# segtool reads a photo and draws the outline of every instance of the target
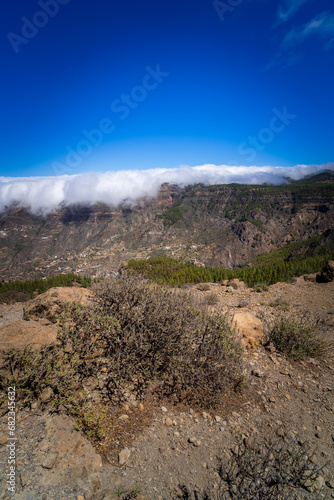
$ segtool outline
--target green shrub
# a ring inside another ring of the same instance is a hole
[[[109,362],[104,356],[108,340],[117,334],[119,327],[118,323],[112,318],[101,315],[100,311],[94,306],[90,307],[77,304],[72,304],[67,306],[61,317],[61,328],[58,334],[57,343],[43,347],[35,352],[30,345],[22,351],[12,349],[5,353],[5,360],[0,372],[0,390],[5,393],[7,385],[15,385],[17,389],[17,399],[19,404],[28,405],[42,394],[46,388],[51,388],[53,392],[52,400],[48,403],[54,410],[63,407],[77,422],[76,428],[85,432],[90,439],[95,440],[100,439],[103,433],[103,426],[105,415],[103,406],[93,405],[85,388],[86,383],[91,377],[95,378]]]
[[[269,288],[267,283],[255,283],[254,286],[254,290],[259,293],[263,292],[264,291],[268,291]]]
[[[30,299],[33,295],[33,292],[36,291],[40,294],[53,287],[72,286],[74,282],[78,283],[85,287],[90,286],[91,282],[91,277],[84,277],[71,273],[66,274],[61,274],[44,279],[39,279],[23,281],[16,280],[11,282],[6,282],[0,283],[0,298],[11,291],[15,294],[19,292],[24,292]]]

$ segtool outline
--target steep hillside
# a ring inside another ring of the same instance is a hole
[[[134,258],[144,258],[158,256],[169,256],[207,266],[222,266],[234,268],[245,264],[259,255],[282,247],[289,242],[299,241],[323,234],[334,227],[334,174],[324,173],[301,182],[292,182],[279,186],[229,185],[206,186],[202,185],[189,186],[183,189],[169,185],[163,185],[156,199],[138,201],[136,206],[109,207],[105,205],[64,207],[46,216],[32,215],[28,210],[16,206],[8,208],[0,217],[0,270],[2,279],[37,278],[61,272],[73,272],[95,275],[104,275],[117,270],[122,263]]]

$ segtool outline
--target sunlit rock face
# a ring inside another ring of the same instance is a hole
[[[234,267],[244,265],[257,255],[282,247],[288,242],[300,241],[319,235],[325,240],[332,237],[331,231],[334,226],[334,189],[333,174],[329,172],[314,177],[303,183],[289,183],[279,186],[215,185],[209,186],[198,184],[185,187],[164,183],[155,197],[141,197],[134,205],[125,201],[117,207],[104,203],[63,205],[53,212],[39,215],[17,205],[13,205],[2,213],[0,220],[0,271],[3,279],[24,279],[74,271],[95,276],[107,275],[118,270],[120,264],[134,258],[144,258],[163,255],[194,262],[200,265]]]

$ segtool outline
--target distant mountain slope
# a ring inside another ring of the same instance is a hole
[[[318,174],[307,176],[300,180],[296,181],[290,179],[289,182],[293,183],[294,184],[312,184],[321,182],[334,182],[334,172],[331,170],[326,170]]]
[[[92,207],[68,206],[44,217],[38,217],[19,207],[12,207],[2,214],[0,220],[0,272],[3,279],[42,277],[56,273],[73,271],[93,275],[105,274],[118,269],[121,263],[130,259],[164,255],[209,266],[224,266],[231,268],[243,265],[259,255],[282,247],[288,242],[299,241],[323,234],[334,227],[334,175],[329,171],[300,182],[291,182],[280,186],[228,185],[207,186],[193,185],[182,189],[172,185],[163,185],[156,199],[142,200],[134,207],[112,208],[100,203]]]

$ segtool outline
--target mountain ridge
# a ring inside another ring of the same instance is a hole
[[[205,186],[201,184],[182,187],[163,183],[156,198],[142,199],[134,206],[124,204],[117,208],[100,203],[93,206],[66,206],[48,215],[38,216],[19,206],[8,208],[0,217],[0,271],[3,279],[27,279],[44,277],[61,272],[77,272],[94,276],[105,275],[119,269],[120,265],[132,259],[160,256],[169,256],[185,261],[189,260],[204,266],[221,266],[232,268],[243,266],[259,255],[284,247],[286,243],[305,240],[323,234],[334,227],[334,174],[330,170],[304,180],[278,186],[260,185],[221,185]]]

